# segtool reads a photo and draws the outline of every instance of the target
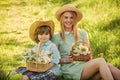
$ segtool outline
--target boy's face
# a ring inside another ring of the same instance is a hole
[[[39,41],[44,43],[50,39],[50,34],[49,33],[46,33],[42,34],[38,34],[38,37]]]

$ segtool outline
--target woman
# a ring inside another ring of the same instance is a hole
[[[63,76],[65,79],[70,80],[86,80],[90,79],[94,80],[98,80],[102,78],[105,80],[112,80],[116,79],[118,80],[118,76],[115,76],[116,73],[118,75],[120,72],[120,70],[113,66],[106,63],[105,59],[101,58],[99,58],[87,61],[88,62],[82,61],[74,61],[72,57],[73,56],[69,56],[72,45],[72,44],[78,41],[82,40],[83,44],[87,46],[88,47],[90,47],[89,42],[88,36],[86,31],[81,29],[82,30],[78,30],[77,25],[77,23],[81,20],[83,16],[82,14],[77,8],[70,4],[69,4],[62,6],[56,13],[56,17],[57,19],[60,23],[61,27],[61,31],[53,36],[53,37],[52,41],[57,45],[60,52],[61,57],[60,62],[62,64],[61,69],[62,67]]]

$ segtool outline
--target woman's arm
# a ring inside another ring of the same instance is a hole
[[[61,58],[59,63],[61,64],[73,62],[73,60],[72,56],[69,56],[65,58]]]

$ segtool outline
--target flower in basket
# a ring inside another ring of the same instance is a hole
[[[39,57],[38,61],[41,63],[47,63],[51,62],[51,57],[53,53],[49,51],[41,51],[40,57]]]
[[[88,53],[88,47],[83,45],[81,44],[83,43],[77,42],[75,43],[74,43],[72,47],[72,51],[74,56],[79,56],[80,54],[85,55],[89,54]]]
[[[42,50],[39,56],[38,61],[40,63],[45,64],[51,62],[51,57],[53,53],[49,51],[46,51]],[[26,61],[30,61],[35,62],[36,60],[36,52],[35,52],[31,49],[26,50],[23,54],[23,60]]]
[[[36,61],[36,53],[31,49],[26,50],[23,54],[23,60],[26,61]]]
[[[45,64],[50,62],[50,58],[46,56],[44,57],[39,57],[38,60],[39,63]]]

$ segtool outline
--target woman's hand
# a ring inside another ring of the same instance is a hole
[[[69,56],[65,58],[61,58],[60,62],[63,63],[69,63],[73,62],[73,60],[72,56]]]
[[[72,56],[69,55],[66,59],[67,62],[73,62],[74,61]]]

